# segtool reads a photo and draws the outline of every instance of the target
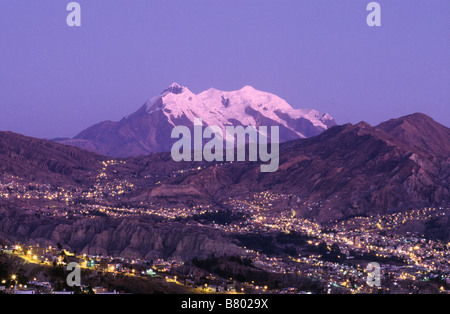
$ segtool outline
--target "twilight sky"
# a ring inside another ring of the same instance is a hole
[[[380,0],[382,11],[382,27],[370,28],[366,23],[368,0],[79,0],[82,10],[82,27],[70,28],[66,23],[68,0],[0,0],[0,130],[8,130],[36,137],[72,137],[85,128],[104,120],[117,120],[137,110],[142,104],[175,81],[197,93],[212,87],[224,90],[235,90],[247,85],[279,95],[296,108],[311,108],[330,113],[340,124],[364,120],[374,125],[388,119],[416,112],[426,113],[442,124],[450,127],[450,0]]]

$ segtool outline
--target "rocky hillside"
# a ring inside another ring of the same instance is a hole
[[[162,223],[153,217],[124,219],[101,218],[93,219],[61,219],[38,217],[23,210],[6,205],[0,205],[0,238],[8,241],[32,244],[36,243],[55,246],[59,242],[72,251],[94,255],[114,256],[132,258],[143,258],[148,260],[160,258],[167,258],[187,260],[197,257],[206,257],[212,254],[222,255],[227,254],[243,254],[242,250],[223,234],[204,228],[184,225],[179,223]]]

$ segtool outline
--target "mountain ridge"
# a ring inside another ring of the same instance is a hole
[[[111,254],[136,258],[152,258],[161,257],[188,258],[233,252],[242,254],[235,242],[224,233],[193,223],[184,225],[184,220],[166,220],[156,217],[173,208],[191,209],[199,206],[223,212],[239,214],[239,206],[250,202],[261,193],[281,196],[271,205],[265,205],[275,215],[294,211],[297,218],[303,218],[324,224],[357,216],[375,216],[427,207],[448,207],[450,198],[450,158],[441,154],[449,148],[444,146],[435,151],[415,142],[416,137],[426,138],[428,147],[443,146],[442,136],[448,138],[449,129],[428,117],[412,115],[391,120],[396,122],[374,127],[364,122],[334,126],[315,137],[288,141],[280,145],[280,167],[275,173],[260,173],[260,162],[209,163],[205,162],[174,162],[168,152],[121,159],[113,159],[73,147],[8,132],[0,132],[0,182],[7,194],[25,191],[36,183],[44,183],[37,189],[45,189],[53,193],[61,187],[76,194],[72,209],[76,215],[86,202],[91,209],[100,204],[119,209],[147,207],[156,208],[152,215],[142,214],[120,218],[102,215],[92,218],[67,215],[65,196],[51,200],[8,197],[0,199],[0,236],[11,241],[34,241],[47,245],[58,241],[75,250],[93,254]],[[434,233],[448,240],[448,220],[443,217],[435,223]],[[408,128],[407,136],[398,136],[398,125],[415,124],[418,117],[423,123],[416,128]],[[406,227],[413,231],[428,229],[426,220]],[[112,194],[125,182],[134,187],[118,195]],[[25,190],[12,187],[10,192],[7,184],[12,181],[21,184]],[[88,200],[84,195],[99,189],[103,192]],[[438,134],[422,131],[424,125],[430,130],[440,130]],[[52,217],[55,211],[65,216]]]
[[[315,203],[329,204],[329,208],[318,208],[313,211],[308,211],[307,206],[301,210],[307,216],[312,216],[321,220],[344,218],[348,216],[394,212],[410,208],[418,208],[444,202],[450,199],[449,185],[450,181],[450,164],[448,156],[421,149],[405,138],[395,138],[395,131],[391,134],[362,122],[355,125],[349,124],[333,127],[316,137],[291,141],[280,145],[280,163],[279,170],[273,173],[263,174],[259,172],[259,163],[244,162],[235,164],[231,167],[209,168],[197,174],[193,174],[181,180],[177,179],[176,184],[196,187],[207,195],[224,195],[223,198],[238,198],[256,192],[271,191],[302,196],[308,204]],[[428,122],[448,133],[449,129],[427,117]],[[430,144],[440,142],[440,137],[429,137]],[[411,117],[399,118],[408,123]]]
[[[158,153],[125,159],[127,165],[116,169],[124,179],[134,183],[138,188],[129,196],[131,201],[161,202],[165,204],[185,204],[200,201],[206,203],[223,204],[230,198],[244,198],[256,192],[270,191],[300,196],[306,204],[321,203],[329,206],[312,210],[306,206],[300,210],[304,216],[320,219],[342,218],[352,215],[376,214],[439,204],[450,200],[450,157],[444,154],[448,149],[449,129],[426,116],[417,114],[390,120],[374,127],[364,122],[334,126],[315,137],[288,141],[280,145],[280,162],[278,171],[268,174],[260,173],[260,162],[213,163],[201,162],[177,163],[172,160],[169,153]],[[13,174],[58,182],[79,182],[94,174],[98,165],[108,158],[76,148],[38,139],[30,139],[23,136],[0,133],[4,150],[0,164],[4,174],[13,169]],[[415,128],[409,127],[406,136],[398,136],[398,125],[415,125],[417,119],[423,122]],[[416,138],[421,138],[428,146],[416,142]],[[17,153],[22,167],[17,164]],[[148,177],[159,178],[149,182]],[[429,131],[421,130],[425,125]],[[187,169],[199,169],[194,171],[184,171]]]
[[[44,181],[48,179],[56,183],[66,184],[70,184],[76,181],[85,181],[86,173],[96,171],[96,164],[108,158],[79,148],[61,144],[48,140],[38,139],[7,131],[8,132],[0,132],[0,157],[1,155],[0,168],[1,174],[8,174],[18,176],[25,176],[37,181]]]

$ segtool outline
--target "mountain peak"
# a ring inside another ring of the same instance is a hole
[[[415,129],[420,125],[425,126],[425,125],[435,127],[437,126],[446,127],[441,125],[432,118],[425,114],[421,113],[415,113],[389,120],[378,125],[377,127],[383,129],[391,129],[400,127],[405,128],[407,124]]]
[[[184,90],[186,88],[182,86],[175,82],[174,82],[166,89],[161,93],[165,94],[163,93],[182,94]]]
[[[406,116],[384,122],[378,125],[377,128],[392,135],[393,136],[406,142],[411,146],[419,149],[424,150],[437,156],[450,156],[450,129],[445,126],[440,124],[430,117],[422,113],[415,113]]]
[[[253,87],[249,85],[244,86],[241,90],[242,91],[246,91],[250,92],[255,91],[257,90]]]
[[[364,121],[362,121],[358,123],[354,126],[356,127],[364,129],[371,128],[373,127],[368,123]]]
[[[423,113],[417,112],[412,114],[403,117],[404,120],[423,120],[434,121],[431,117]]]
[[[385,122],[381,123],[378,127],[392,126],[397,126],[397,127],[406,123],[413,125],[421,124],[426,123],[434,125],[438,123],[432,118],[425,114],[421,113],[413,113],[399,118],[391,119]]]

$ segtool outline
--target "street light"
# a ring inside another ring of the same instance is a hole
[[[14,291],[16,288],[16,284],[17,284],[16,280],[17,276],[16,275],[12,275],[11,278],[13,282],[13,285],[10,287],[14,287]]]

